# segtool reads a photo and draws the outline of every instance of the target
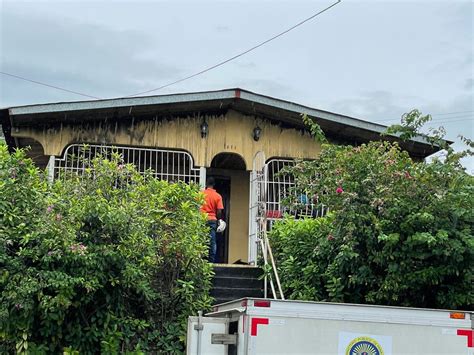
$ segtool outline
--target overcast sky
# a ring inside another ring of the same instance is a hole
[[[159,91],[154,94],[211,90],[236,87],[318,108],[385,124],[395,123],[403,113],[415,108],[434,115],[432,126],[444,125],[448,133],[447,138],[454,139],[460,134],[474,139],[473,19],[474,5],[472,1],[375,1],[344,0],[332,9],[284,36],[249,54],[203,75]],[[334,2],[325,0],[249,1],[42,1],[0,0],[0,34],[1,70],[6,72],[102,98],[120,97],[151,89],[186,76],[238,53],[293,25]],[[85,100],[83,97],[0,75],[0,107],[62,101]],[[465,163],[469,172],[474,172],[474,158]]]

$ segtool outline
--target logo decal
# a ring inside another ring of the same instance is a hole
[[[363,337],[358,337],[352,340],[347,347],[345,354],[348,355],[384,355],[384,352],[380,344],[376,340],[365,336],[361,336]]]

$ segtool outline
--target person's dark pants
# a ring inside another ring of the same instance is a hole
[[[213,263],[215,262],[217,249],[216,237],[217,221],[215,220],[208,220],[208,225],[210,229],[210,240],[209,255],[209,259],[208,257],[209,262]]]

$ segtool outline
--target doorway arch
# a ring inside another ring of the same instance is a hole
[[[241,155],[234,153],[224,152],[215,155],[211,162],[211,166],[207,170],[206,175],[214,177],[216,183],[215,188],[223,197],[224,207],[224,217],[228,226],[225,232],[217,237],[217,262],[224,263],[248,263],[248,224],[249,192],[249,180],[250,174],[247,170],[246,163]]]
[[[220,153],[215,155],[211,162],[211,168],[225,169],[234,170],[246,170],[246,165],[245,161],[242,156],[236,153]]]

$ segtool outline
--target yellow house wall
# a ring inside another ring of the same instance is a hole
[[[231,204],[229,240],[229,250],[228,259],[229,263],[233,263],[238,260],[248,261],[248,240],[249,218],[249,172],[243,171],[233,171],[233,175],[231,175]]]
[[[52,128],[20,128],[11,130],[15,137],[33,138],[43,146],[45,155],[61,156],[65,148],[72,143],[91,143],[164,148],[186,150],[192,154],[196,166],[210,167],[212,160],[217,154],[225,152],[236,153],[244,159],[247,171],[227,170],[231,180],[231,200],[228,262],[233,263],[239,259],[248,260],[249,176],[248,170],[252,170],[252,161],[257,151],[263,151],[266,157],[297,158],[313,158],[320,152],[320,146],[307,134],[302,135],[299,130],[288,128],[284,129],[267,121],[244,115],[235,111],[229,111],[226,115],[206,117],[209,127],[208,138],[201,138],[200,127],[203,117],[186,117],[167,120],[129,121],[121,123],[95,122],[79,125],[62,124]],[[260,141],[254,141],[252,136],[254,127],[258,125],[262,130]]]
[[[219,153],[226,152],[236,153],[242,156],[246,164],[247,170],[251,170],[253,157],[257,151],[263,151],[266,157],[313,158],[319,153],[320,147],[308,134],[302,135],[299,130],[289,128],[284,129],[267,121],[261,120],[256,121],[254,117],[244,115],[235,111],[229,111],[226,115],[206,117],[209,127],[209,133],[207,138],[203,139],[200,134],[200,125],[203,117],[187,117],[168,120],[127,121],[122,123],[94,122],[81,125],[61,124],[54,128],[15,128],[12,132],[13,136],[18,137],[32,138],[36,140],[43,146],[45,155],[51,155],[60,156],[65,148],[71,143],[100,143],[114,145],[123,145],[183,149],[191,153],[197,166],[210,166],[213,157]],[[258,124],[262,129],[262,134],[259,141],[254,141],[252,135],[253,129]]]

